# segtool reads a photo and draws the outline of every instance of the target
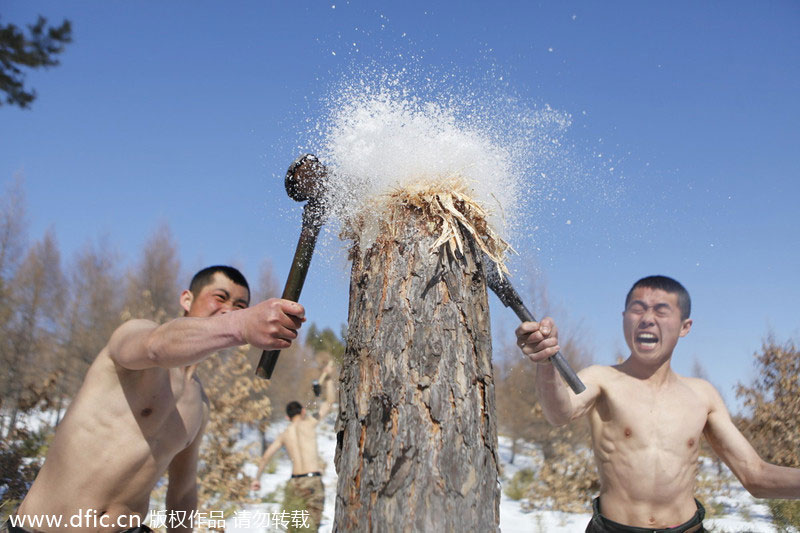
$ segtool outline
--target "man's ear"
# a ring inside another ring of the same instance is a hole
[[[180,306],[184,309],[185,313],[189,313],[193,299],[193,293],[187,289],[182,292],[179,300]]]
[[[680,337],[685,337],[689,332],[691,328],[693,322],[692,319],[687,319],[683,321],[680,332]]]

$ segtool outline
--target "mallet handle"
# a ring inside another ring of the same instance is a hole
[[[560,351],[549,358],[552,363],[573,391],[578,394],[584,391],[586,387],[563,356]],[[523,322],[537,321],[534,317],[521,301],[510,304],[512,309]]]
[[[303,224],[294,257],[283,293],[282,298],[287,300],[298,301],[309,267],[318,235],[323,222],[321,214],[321,207],[310,200],[304,207],[303,216]],[[274,370],[281,350],[264,350],[256,369],[256,375],[264,379],[270,379]]]
[[[493,261],[484,254],[483,259],[486,282],[489,287],[506,307],[510,307],[522,322],[536,321],[533,315],[527,308],[507,277],[501,275],[493,265]],[[585,386],[563,356],[559,351],[549,359],[573,391],[578,394],[585,390]]]

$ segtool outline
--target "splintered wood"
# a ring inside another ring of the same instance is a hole
[[[430,248],[431,253],[443,246],[449,255],[464,254],[465,244],[460,227],[470,236],[477,245],[492,261],[501,275],[509,274],[505,264],[508,252],[515,252],[508,242],[496,232],[488,222],[490,213],[470,196],[468,188],[460,177],[454,176],[437,180],[420,179],[372,201],[369,209],[364,210],[351,220],[343,233],[343,238],[352,240],[357,248],[365,227],[377,224],[384,237],[394,235],[397,221],[407,217],[406,210],[415,211],[419,219],[427,222],[429,231],[438,236]]]

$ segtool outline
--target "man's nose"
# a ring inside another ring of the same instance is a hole
[[[220,308],[219,311],[220,314],[225,314],[230,312],[234,310],[232,303],[224,302],[226,303],[222,303]]]
[[[640,325],[644,324],[645,325],[649,325],[654,323],[655,310],[651,309],[647,309],[643,314],[640,323]]]

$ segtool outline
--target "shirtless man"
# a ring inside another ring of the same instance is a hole
[[[170,478],[165,502],[169,510],[187,519],[181,523],[166,523],[171,531],[191,531],[189,516],[197,505],[196,472],[200,445],[210,406],[195,372],[197,364],[220,349],[247,344],[263,349],[283,349],[289,347],[304,319],[303,307],[291,301],[271,299],[248,308],[250,296],[246,279],[233,267],[215,266],[200,271],[179,298],[185,316],[160,325],[147,320],[130,320],[118,328],[88,370],[83,383],[56,432],[42,468],[16,514],[16,524],[24,530],[51,531],[149,531],[144,525],[138,528],[148,512],[150,492],[166,470]],[[31,522],[42,517],[61,520],[61,525]],[[19,531],[12,522],[5,523],[9,531]]]
[[[578,396],[571,392],[547,359],[559,351],[557,331],[552,319],[523,323],[516,330],[518,344],[526,355],[537,364],[536,389],[546,417],[553,425],[560,426],[584,415],[589,416],[593,448],[601,483],[600,494],[593,504],[594,516],[586,529],[587,533],[601,532],[650,531],[689,532],[703,531],[704,508],[694,498],[700,439],[703,434],[715,451],[752,495],[759,498],[800,498],[800,469],[777,466],[763,461],[733,423],[719,393],[705,380],[680,376],[669,367],[678,338],[688,335],[691,327],[689,294],[679,282],[663,276],[652,276],[636,282],[627,296],[623,313],[623,331],[631,356],[616,366],[591,366],[578,373],[587,389]]]
[[[316,433],[316,425],[330,413],[334,400],[334,388],[331,376],[334,364],[328,363],[318,380],[320,384],[325,390],[325,399],[319,409],[318,418],[306,415],[306,411],[299,402],[294,401],[286,404],[286,411],[290,424],[270,445],[265,451],[259,462],[258,469],[251,486],[252,490],[257,491],[261,489],[260,479],[266,466],[273,455],[283,446],[292,462],[292,476],[287,484],[286,493],[286,501],[299,500],[304,503],[311,522],[309,531],[317,531],[324,506],[324,489],[321,479],[321,469],[319,463]]]

